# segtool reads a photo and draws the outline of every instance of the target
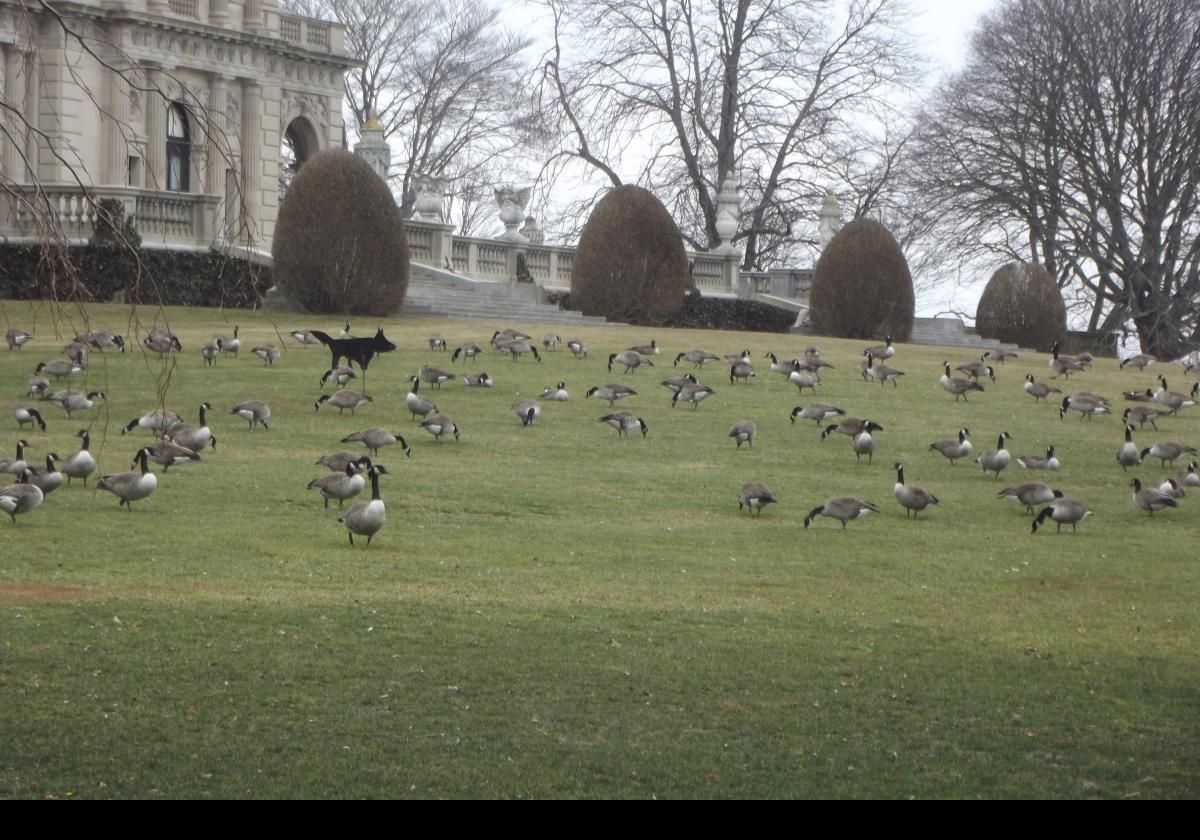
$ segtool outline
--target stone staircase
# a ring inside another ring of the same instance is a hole
[[[528,321],[551,324],[578,325],[602,325],[608,323],[604,318],[584,315],[580,312],[559,309],[556,305],[544,303],[542,289],[534,284],[520,284],[476,280],[425,265],[413,263],[404,308],[405,314],[430,314],[509,321]]]
[[[950,317],[931,318],[927,317],[918,317],[914,319],[911,336],[906,343],[922,345],[933,345],[980,350],[1003,349],[1016,352],[1024,352],[1017,345],[984,338],[974,330],[966,328],[961,319]],[[812,331],[806,326],[798,326],[791,329],[792,334],[809,335]]]

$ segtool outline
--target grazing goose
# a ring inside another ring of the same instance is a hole
[[[649,345],[634,346],[627,348],[627,351],[634,352],[644,357],[649,356],[656,356],[660,355],[660,350],[657,345],[656,340],[652,340]]]
[[[220,351],[238,357],[241,344],[239,336],[239,326],[234,324],[232,337],[228,337],[224,335],[215,335],[212,340],[219,342]]]
[[[814,392],[817,385],[822,384],[818,374],[806,369],[802,369],[797,366],[793,366],[793,369],[787,376],[789,382],[797,386],[799,394],[803,393],[804,388],[808,388]]]
[[[320,340],[311,332],[306,330],[295,330],[290,332],[291,336],[303,346],[314,345],[320,344]]]
[[[1059,344],[1056,340],[1051,347],[1052,357],[1048,363],[1049,368],[1052,372],[1052,379],[1062,376],[1068,380],[1071,373],[1083,371],[1085,368],[1083,364],[1072,357],[1066,356],[1061,356],[1058,349]]]
[[[885,385],[887,381],[891,381],[895,387],[898,387],[898,377],[906,375],[904,371],[882,364],[869,352],[866,357],[868,363],[867,374],[870,379],[877,381],[882,385]]]
[[[995,375],[993,367],[987,364],[984,360],[987,356],[983,356],[980,361],[976,361],[962,364],[956,366],[955,370],[965,373],[968,377],[977,381],[981,376],[988,376],[993,383],[996,381]]]
[[[510,354],[511,360],[515,362],[520,356],[525,355],[532,354],[537,362],[541,364],[542,358],[537,349],[525,340],[515,340],[506,344],[502,349]]]
[[[85,394],[81,391],[68,389],[56,392],[45,397],[46,401],[58,404],[66,413],[69,420],[75,411],[83,411],[93,408],[97,401],[106,401],[106,394],[101,391],[92,391]]]
[[[379,476],[389,472],[383,465],[374,465],[368,471],[372,487],[372,497],[370,502],[357,502],[337,521],[345,525],[351,546],[354,545],[354,535],[366,536],[368,549],[374,535],[384,526],[386,519],[385,505],[381,498],[379,487]]]
[[[23,430],[25,425],[29,424],[32,428],[35,423],[40,427],[41,431],[46,431],[47,426],[40,413],[35,406],[27,403],[19,403],[13,407],[12,412],[14,418],[18,421],[19,429]]]
[[[1125,472],[1129,467],[1141,465],[1142,460],[1142,456],[1139,450],[1133,442],[1132,438],[1134,427],[1130,424],[1125,425],[1125,442],[1116,453],[1116,459]]]
[[[493,387],[494,381],[487,372],[478,372],[464,375],[462,378],[465,386],[470,387],[483,387],[488,388]]]
[[[1175,478],[1167,478],[1157,488],[1160,492],[1177,499],[1186,497],[1186,493],[1183,488]]]
[[[323,404],[327,402],[331,405],[338,408],[340,416],[347,409],[351,410],[352,416],[357,407],[373,401],[372,397],[363,393],[342,389],[331,394],[323,394],[315,401],[315,411],[319,411]]]
[[[1019,358],[1018,353],[1000,348],[995,350],[989,350],[983,354],[984,359],[1005,364],[1008,358]]]
[[[1065,418],[1067,411],[1072,410],[1079,412],[1081,421],[1085,417],[1090,420],[1093,416],[1109,413],[1108,406],[1080,394],[1075,394],[1063,398],[1060,408],[1060,419]]]
[[[116,474],[102,476],[97,488],[111,492],[119,498],[119,506],[124,506],[131,512],[132,502],[146,498],[154,492],[157,487],[157,477],[150,470],[148,461],[152,453],[149,448],[142,448],[135,454],[130,471]]]
[[[735,423],[729,430],[728,436],[735,439],[738,450],[743,443],[747,443],[752,450],[757,434],[757,428],[756,423],[752,420],[743,420]]]
[[[710,352],[700,349],[694,349],[689,351],[679,353],[674,360],[674,366],[678,366],[680,359],[684,360],[690,363],[694,366],[702,368],[703,364],[708,361],[716,361],[721,360],[719,356]]]
[[[215,365],[223,349],[223,341],[219,338],[215,338],[201,345],[200,352],[206,367]]]
[[[586,342],[576,339],[572,339],[567,342],[567,347],[577,359],[587,357],[588,349]]]
[[[545,333],[542,338],[543,349],[547,351],[556,351],[561,340],[559,335],[555,333]]]
[[[44,395],[48,390],[49,386],[49,380],[37,372],[29,376],[27,380],[27,387],[26,396],[29,397]]]
[[[43,490],[30,482],[30,472],[27,468],[18,475],[18,483],[0,488],[0,509],[7,513],[15,525],[16,515],[29,512],[39,507],[44,500]]]
[[[122,429],[122,434],[126,434],[138,428],[160,433],[165,432],[182,421],[181,417],[173,411],[164,409],[155,409],[128,422]]]
[[[45,467],[28,467],[26,471],[29,477],[27,482],[37,487],[46,495],[59,487],[63,481],[63,474],[55,467],[55,462],[61,459],[56,453],[49,453],[46,457]]]
[[[430,350],[439,350],[445,352],[448,348],[448,344],[446,339],[439,335],[428,336],[427,342]]]
[[[389,432],[383,428],[373,427],[353,433],[343,438],[340,442],[355,442],[363,444],[371,453],[377,456],[380,448],[398,443],[400,444],[407,457],[411,457],[411,449],[402,434]]]
[[[770,371],[786,376],[798,368],[806,371],[813,372],[813,369],[799,359],[795,359],[779,361],[773,352],[769,352],[763,357],[770,360]]]
[[[1136,507],[1145,510],[1152,516],[1157,511],[1170,507],[1178,507],[1177,501],[1171,496],[1161,492],[1155,488],[1143,488],[1141,481],[1137,478],[1133,478],[1130,483],[1133,490],[1133,501]]]
[[[32,333],[19,328],[11,328],[7,330],[6,337],[7,342],[10,352],[15,349],[21,349],[23,345],[33,338]]]
[[[166,437],[148,447],[151,459],[164,467],[164,473],[169,470],[170,466],[186,463],[188,461],[200,461],[201,457],[194,451],[174,442]]]
[[[344,501],[358,495],[365,486],[365,480],[362,475],[362,470],[372,467],[369,457],[363,456],[349,461],[343,471],[328,473],[312,480],[307,484],[306,489],[316,490],[324,501],[324,508],[328,510],[330,498],[335,499],[339,501],[339,510],[343,507]]]
[[[824,516],[840,520],[844,530],[847,525],[848,521],[865,516],[872,512],[878,512],[878,507],[870,502],[851,497],[833,497],[820,506],[813,508],[804,521],[804,528],[808,528],[816,516]]]
[[[586,392],[585,399],[594,396],[599,400],[608,401],[611,409],[615,401],[637,394],[635,390],[627,386],[614,383],[610,383],[605,385],[593,387]]]
[[[864,431],[882,431],[883,427],[868,419],[862,419],[850,416],[845,416],[836,424],[828,425],[821,434],[822,441],[830,434],[837,432],[854,438]]]
[[[862,355],[870,355],[876,358],[885,360],[892,358],[895,354],[895,349],[892,344],[893,340],[892,335],[886,335],[884,345],[875,345],[865,348]]]
[[[361,456],[346,450],[339,450],[325,455],[317,459],[315,464],[324,466],[331,471],[336,472],[345,472],[347,465],[358,461]]]
[[[1062,393],[1060,388],[1044,383],[1037,383],[1032,373],[1028,373],[1025,378],[1024,391],[1035,398],[1035,402],[1046,398],[1051,394]]]
[[[1028,482],[1022,484],[1009,487],[1002,490],[997,493],[998,498],[1010,498],[1016,500],[1025,506],[1027,514],[1033,516],[1035,505],[1046,504],[1064,495],[1060,491],[1051,489],[1048,485],[1041,482]]]
[[[756,511],[761,515],[762,508],[767,505],[778,501],[771,491],[765,484],[758,482],[749,482],[742,485],[738,497],[739,511],[745,508],[752,514]]]
[[[173,426],[166,435],[173,442],[194,452],[199,452],[210,445],[215,451],[217,442],[207,424],[206,412],[213,408],[208,402],[202,402],[199,408],[199,425],[181,422]]]
[[[1019,456],[1016,460],[1021,467],[1027,469],[1059,470],[1061,464],[1055,455],[1055,447],[1051,445],[1047,448],[1045,456],[1039,455],[1025,455]]]
[[[281,352],[277,347],[271,344],[264,344],[252,348],[252,353],[256,355],[263,360],[265,365],[273,365],[274,361],[280,358]]]
[[[910,516],[915,519],[920,512],[930,506],[939,504],[940,500],[936,496],[917,486],[904,484],[903,463],[897,461],[893,466],[897,474],[897,479],[892,491],[897,500],[906,510],[906,519]]]
[[[451,434],[457,442],[460,437],[460,429],[452,419],[444,415],[439,414],[426,418],[419,426],[434,436],[435,440],[440,444],[443,435]]]
[[[1130,357],[1123,359],[1119,364],[1119,368],[1124,369],[1127,367],[1141,371],[1156,361],[1156,357],[1143,353],[1139,353]]]
[[[468,343],[456,348],[451,357],[451,363],[456,362],[460,356],[465,360],[474,358],[483,352],[483,348],[479,345],[475,343]]]
[[[984,386],[974,380],[951,376],[949,361],[943,361],[944,373],[940,378],[939,383],[944,390],[955,395],[956,403],[960,397],[966,402],[967,394],[971,391],[985,391]]]
[[[629,412],[622,411],[608,414],[599,418],[599,422],[607,423],[618,431],[618,437],[626,437],[631,432],[640,429],[644,438],[648,432],[648,426],[642,419]]]
[[[1178,471],[1177,476],[1180,485],[1186,487],[1200,487],[1200,474],[1197,473],[1197,461],[1190,461],[1186,469]]]
[[[815,372],[819,372],[821,368],[835,369],[834,365],[824,360],[818,355],[812,355],[806,353],[802,359],[796,359],[792,360],[793,364],[797,364],[803,369]]]
[[[1046,507],[1042,509],[1032,524],[1032,533],[1036,534],[1039,528],[1048,517],[1056,523],[1056,533],[1061,533],[1062,524],[1071,524],[1073,534],[1076,530],[1077,524],[1087,517],[1093,514],[1083,502],[1068,498],[1057,498]]]
[[[930,450],[937,451],[950,460],[953,465],[957,459],[967,457],[973,449],[972,443],[968,440],[969,430],[964,427],[960,429],[956,438],[940,440],[930,445]]]
[[[1140,429],[1149,421],[1157,432],[1156,417],[1168,415],[1173,412],[1166,407],[1160,408],[1143,404],[1127,407],[1122,416],[1127,423],[1137,420]]]
[[[352,379],[356,378],[356,373],[352,367],[343,365],[329,369],[322,375],[319,385],[323,388],[327,381],[332,380],[335,385],[340,388],[348,383]]]
[[[873,453],[876,447],[876,443],[871,433],[872,430],[879,430],[883,428],[869,422],[865,429],[851,439],[852,448],[856,455],[856,461],[860,462],[862,453],[868,455],[869,464],[873,462]]]
[[[675,392],[672,398],[672,408],[674,408],[677,402],[681,399],[691,404],[692,408],[696,409],[701,402],[715,392],[710,386],[693,383],[688,383]]]
[[[59,379],[76,375],[83,371],[83,367],[76,363],[65,360],[53,360],[49,362],[40,362],[35,369],[35,375],[44,373]]]
[[[430,365],[425,365],[420,368],[418,375],[420,380],[440,388],[442,383],[455,379],[455,374],[439,367]]]
[[[425,417],[438,411],[437,407],[434,402],[419,394],[420,378],[412,375],[409,379],[413,386],[405,399],[406,408],[411,412],[411,419],[415,420],[417,416]]]
[[[15,458],[0,458],[0,473],[5,473],[14,475],[18,475],[27,468],[27,464],[24,458],[24,451],[30,445],[26,440],[22,439],[17,441]]]
[[[551,401],[569,401],[569,396],[565,382],[561,381],[554,386],[549,386],[544,389],[540,396],[541,399]]]
[[[749,361],[738,361],[730,365],[730,382],[732,384],[739,380],[746,382],[751,378],[756,376],[753,366]]]
[[[68,487],[73,478],[82,478],[86,488],[88,478],[97,469],[97,462],[90,452],[90,436],[87,429],[79,429],[74,435],[81,438],[80,449],[63,463],[62,471],[67,477]]]
[[[790,420],[794,424],[797,418],[814,420],[819,427],[822,420],[845,414],[845,410],[832,405],[820,402],[814,402],[804,406],[795,406],[790,415]]]
[[[627,350],[620,353],[616,353],[610,354],[608,362],[608,371],[612,372],[613,363],[616,362],[625,366],[625,373],[628,373],[637,368],[644,365],[649,366],[654,366],[653,362],[633,350]]]
[[[1161,441],[1141,451],[1141,458],[1153,457],[1159,458],[1163,467],[1173,463],[1176,459],[1183,455],[1195,455],[1197,451],[1194,447],[1188,446],[1175,441]]]
[[[249,423],[251,432],[255,431],[257,425],[261,424],[265,429],[269,430],[268,420],[271,416],[271,410],[265,402],[258,400],[247,400],[234,405],[230,413],[241,417]]]
[[[1157,377],[1161,387],[1154,393],[1154,400],[1169,407],[1174,413],[1184,408],[1196,406],[1195,396],[1197,389],[1194,385],[1190,396],[1176,392],[1170,391],[1166,378],[1161,374]]]
[[[153,332],[144,338],[142,343],[150,351],[160,355],[166,355],[176,351],[182,352],[182,344],[176,335],[159,332]]]
[[[503,345],[513,341],[529,341],[533,337],[513,328],[506,328],[494,332],[491,341],[494,347],[501,350],[505,349]]]
[[[676,394],[684,387],[691,384],[698,384],[698,381],[694,375],[690,373],[686,373],[681,376],[662,380],[661,384]]]
[[[108,329],[101,329],[75,335],[75,340],[85,343],[94,349],[103,350],[117,347],[122,354],[126,351],[124,337]]]
[[[540,416],[541,411],[539,402],[535,399],[522,399],[513,403],[512,409],[520,419],[523,426],[531,425],[536,417]]]
[[[81,367],[85,367],[89,348],[85,343],[75,341],[64,346],[63,351],[69,361]]]
[[[1007,467],[1010,461],[1010,454],[1005,447],[1005,440],[1012,438],[1008,431],[1000,432],[996,449],[986,451],[976,458],[976,463],[980,464],[984,472],[992,471],[996,473],[997,479],[1001,471]]]

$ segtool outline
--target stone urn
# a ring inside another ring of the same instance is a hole
[[[505,186],[495,189],[495,195],[499,210],[498,214],[501,221],[505,226],[505,231],[497,239],[518,243],[524,243],[528,240],[519,231],[520,226],[526,219],[525,208],[530,196],[531,188],[517,188]]]
[[[436,176],[418,173],[413,176],[412,187],[414,194],[414,202],[413,219],[418,221],[444,223],[443,197],[446,193],[449,185],[449,179]]]

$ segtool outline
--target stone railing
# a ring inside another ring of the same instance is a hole
[[[336,23],[280,13],[279,18],[279,37],[287,42],[314,52],[343,52],[344,27]]]
[[[168,10],[174,14],[187,17],[194,19],[199,19],[198,4],[198,0],[168,0]]]

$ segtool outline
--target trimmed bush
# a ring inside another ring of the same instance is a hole
[[[409,254],[401,214],[386,185],[365,161],[342,149],[332,149],[320,153],[305,162],[296,175],[282,202],[273,240],[274,273],[276,281],[292,300],[311,313],[338,314],[395,315],[401,308],[409,280]]]
[[[1045,268],[1039,265],[1023,262],[1014,262],[1003,266],[995,272],[985,288],[978,303],[976,317],[976,329],[981,336],[1047,352],[1054,341],[1062,341],[1066,335],[1066,312],[1061,293]]]
[[[915,307],[912,279],[905,257],[897,242],[883,225],[868,219],[855,219],[843,227],[828,244],[816,265],[810,295],[810,323],[814,332],[837,337],[868,339],[891,335],[895,341],[906,341],[911,334]]]
[[[689,282],[688,261],[677,226],[661,202],[648,191],[639,187],[626,185],[612,190],[595,207],[581,234],[572,269],[572,304],[585,314],[602,316],[612,320],[642,325],[659,325],[680,306]]]
[[[737,299],[706,297],[697,292],[686,294],[682,305],[663,322],[662,326],[671,328],[710,329],[783,333],[789,332],[796,319],[796,313],[760,302]],[[565,310],[574,310],[571,293],[567,291],[558,292],[546,290],[546,301]]]

